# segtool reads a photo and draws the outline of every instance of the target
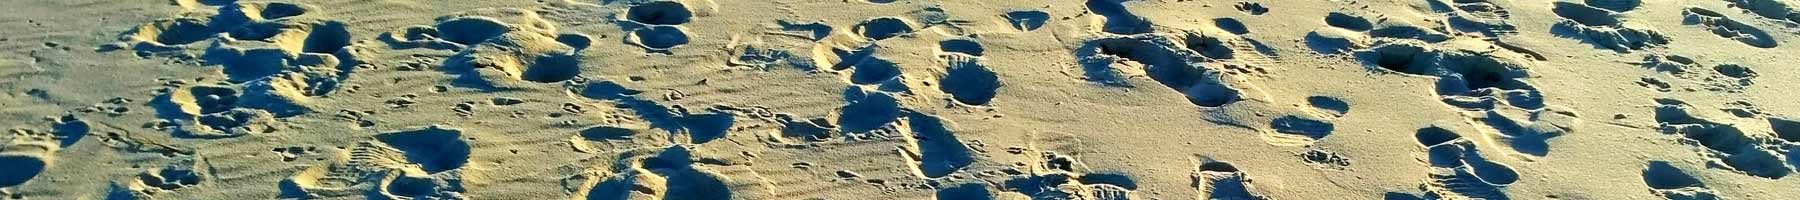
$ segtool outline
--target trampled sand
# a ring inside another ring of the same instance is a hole
[[[1229,199],[1678,199],[1800,199],[1800,43],[1800,0],[590,0],[484,1],[388,0],[0,0],[0,148],[0,199]]]

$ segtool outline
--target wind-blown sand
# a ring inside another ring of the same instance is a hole
[[[1309,1],[1237,0],[558,0],[516,1],[338,0],[270,1],[193,0],[0,0],[0,129],[0,199],[1199,199],[1800,199],[1800,49],[1800,0],[1313,0]]]

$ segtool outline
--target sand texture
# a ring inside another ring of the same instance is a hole
[[[933,199],[1232,200],[1489,199],[1614,200],[1800,199],[1800,18],[1799,0],[455,0],[0,0],[0,199],[617,199],[716,200]]]

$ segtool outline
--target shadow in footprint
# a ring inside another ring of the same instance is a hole
[[[852,66],[854,70],[851,74],[850,79],[852,83],[865,85],[874,84],[879,84],[891,80],[896,79],[902,74],[898,65],[885,59],[877,57],[868,57],[861,60]]]
[[[675,25],[684,24],[690,21],[693,15],[692,11],[684,4],[676,1],[651,1],[645,3],[634,5],[627,10],[626,19],[634,22],[651,25]]]
[[[1700,180],[1684,172],[1665,161],[1650,161],[1643,171],[1643,178],[1647,186],[1653,189],[1676,189],[1688,187],[1704,187]]]
[[[1697,7],[1689,7],[1683,11],[1683,24],[1692,25],[1698,25],[1720,37],[1735,40],[1750,46],[1761,48],[1773,48],[1778,46],[1777,41],[1765,31],[1760,29],[1727,17],[1720,13],[1706,9]]]
[[[1195,184],[1202,194],[1204,199],[1237,200],[1255,200],[1268,199],[1267,197],[1253,192],[1247,183],[1248,179],[1245,177],[1245,173],[1229,163],[1207,160],[1198,166],[1198,171],[1195,177]]]
[[[909,23],[899,18],[889,17],[880,17],[863,21],[855,25],[853,31],[866,38],[873,40],[882,40],[914,33],[914,27]]]
[[[1754,176],[1774,179],[1787,176],[1793,171],[1781,162],[1781,158],[1773,151],[1763,149],[1759,144],[1759,140],[1751,137],[1734,125],[1719,123],[1697,117],[1692,113],[1690,107],[1684,102],[1672,99],[1657,99],[1658,104],[1655,110],[1655,120],[1662,126],[1662,133],[1681,136],[1707,149],[1731,168],[1739,172]]]
[[[455,43],[467,46],[483,42],[491,38],[497,37],[507,32],[509,26],[502,23],[488,18],[464,17],[441,21],[435,25],[439,37],[445,40]]]
[[[461,130],[435,126],[421,129],[381,134],[376,136],[377,140],[389,146],[404,152],[407,161],[418,164],[428,173],[436,173],[461,168],[468,160],[471,149],[467,142],[462,139],[463,134]]]
[[[1342,115],[1347,114],[1350,110],[1350,105],[1346,102],[1336,97],[1322,96],[1310,96],[1306,98],[1309,105],[1313,107],[1335,115]]]
[[[610,126],[593,126],[579,131],[579,136],[584,139],[594,141],[617,140],[630,140],[638,133],[634,130],[625,128]]]
[[[942,200],[990,200],[994,199],[994,195],[990,191],[988,187],[984,184],[976,183],[964,183],[941,188],[938,189],[935,193],[936,198]]]
[[[919,168],[927,178],[943,177],[960,170],[973,163],[975,159],[968,147],[961,142],[940,118],[922,113],[910,112],[907,118],[913,134],[912,138],[915,142],[920,154]]]
[[[1324,138],[1330,134],[1335,128],[1333,124],[1322,120],[1293,115],[1288,115],[1275,118],[1271,121],[1270,126],[1278,133],[1302,136],[1315,140],[1319,140]]]
[[[715,109],[709,109],[710,113],[698,114],[683,114],[676,119],[682,126],[685,131],[689,134],[692,144],[703,144],[724,137],[734,124],[735,117],[731,114]]]
[[[849,87],[843,94],[846,104],[839,110],[840,114],[837,118],[840,130],[846,133],[864,133],[881,128],[896,121],[902,115],[898,100],[886,93],[874,91],[868,91],[858,87]]]
[[[1324,20],[1327,25],[1354,31],[1368,31],[1374,28],[1374,25],[1365,18],[1339,12],[1329,12]]]
[[[1085,4],[1087,10],[1104,18],[1104,23],[1102,26],[1102,32],[1125,35],[1147,33],[1152,31],[1151,23],[1129,11],[1123,4],[1124,0],[1087,0]]]
[[[1697,178],[1665,161],[1654,160],[1649,162],[1642,173],[1643,179],[1646,185],[1652,192],[1657,193],[1668,199],[1685,200],[1720,199],[1712,190],[1708,188]]]
[[[996,74],[985,67],[977,63],[977,59],[969,58],[962,56],[950,56],[947,74],[940,82],[939,89],[951,95],[952,99],[958,102],[969,105],[986,105],[992,100],[1001,84]]]
[[[641,47],[652,52],[661,52],[666,53],[674,48],[684,45],[690,42],[690,38],[687,32],[680,27],[669,25],[656,25],[652,26],[646,26],[630,32],[628,39],[630,43]]]
[[[789,32],[798,33],[804,36],[808,36],[813,40],[820,40],[830,35],[830,34],[834,28],[821,22],[812,22],[800,23],[783,20],[777,22],[778,24],[784,32]]]
[[[1111,86],[1132,86],[1123,80],[1129,76],[1123,70],[1142,70],[1150,79],[1184,94],[1190,102],[1203,107],[1219,107],[1241,100],[1240,91],[1224,84],[1222,74],[1205,69],[1192,62],[1198,56],[1175,49],[1176,44],[1166,38],[1133,36],[1106,38],[1089,41],[1075,52],[1086,77],[1090,80]],[[1118,65],[1129,66],[1141,66],[1141,69],[1118,69]]]
[[[722,177],[712,173],[693,168],[692,157],[691,153],[684,147],[676,146],[667,149],[653,157],[645,159],[641,167],[666,179],[662,199],[703,200],[725,200],[732,199],[732,190],[722,181]]]
[[[1042,27],[1049,18],[1049,14],[1043,11],[1031,10],[1023,10],[1021,11],[1014,11],[1008,12],[1002,16],[1008,20],[1013,27],[1014,28],[1019,30],[1028,31],[1034,30]]]
[[[0,188],[16,186],[23,184],[31,180],[40,173],[45,170],[48,163],[41,157],[21,155],[0,155]]]

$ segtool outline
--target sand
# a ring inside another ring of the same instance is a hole
[[[0,199],[1230,199],[1800,199],[1800,96],[1800,0],[1059,0],[927,1],[913,0],[560,0],[514,1],[343,0],[253,1],[213,0],[0,0],[0,129]]]

